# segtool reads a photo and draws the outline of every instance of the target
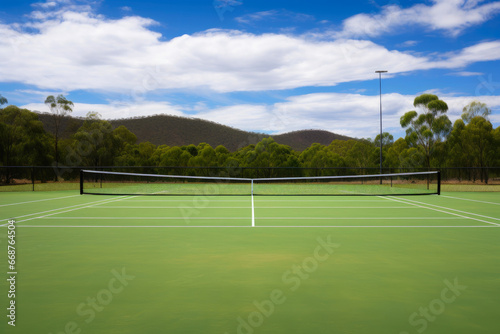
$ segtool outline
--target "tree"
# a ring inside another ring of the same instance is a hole
[[[408,149],[408,145],[406,140],[402,138],[400,138],[394,142],[388,150],[386,156],[384,160],[384,165],[386,165],[386,167],[393,168],[399,168],[401,165],[400,157],[403,152]]]
[[[477,116],[481,116],[488,121],[488,117],[491,113],[491,109],[487,107],[487,105],[478,101],[473,101],[463,108],[463,113],[461,117],[465,123],[469,123],[473,118]]]
[[[193,156],[197,156],[198,154],[198,148],[193,144],[189,144],[191,145],[186,146],[186,150]]]
[[[137,141],[137,136],[125,127],[125,126],[122,125],[113,130],[113,135],[119,139],[121,143],[122,143],[124,147],[126,144],[131,145],[135,144]]]
[[[480,167],[480,177],[481,181],[488,182],[488,176],[484,167],[488,167],[494,163],[495,151],[496,150],[492,125],[485,117],[477,116],[472,118],[469,124],[465,126],[462,136],[463,140],[468,144],[468,149],[472,156],[474,167]]]
[[[136,165],[139,166],[153,166],[157,164],[157,162],[152,160],[155,152],[157,148],[153,143],[149,142],[141,142],[137,147],[136,154],[137,152],[136,159]]]
[[[186,151],[177,146],[173,146],[161,155],[161,158],[159,166],[164,167],[176,167],[181,166],[179,167],[187,166],[191,155]],[[161,169],[162,173],[168,174],[173,173],[178,173],[177,169]]]
[[[383,132],[382,135],[382,142],[383,148],[387,148],[386,147],[391,145],[394,143],[394,139],[393,135],[387,132]],[[374,144],[376,147],[380,147],[380,134],[379,134],[375,137]]]
[[[356,144],[357,140],[356,140],[351,139],[346,141],[337,139],[332,141],[328,147],[328,149],[332,152],[337,154],[344,158],[348,157],[347,156],[347,152]]]
[[[51,159],[51,139],[49,134],[45,132],[42,122],[38,120],[38,115],[26,109],[21,109],[12,105],[0,110],[0,164],[5,166],[22,165],[20,166],[41,165],[47,165]],[[9,183],[11,178],[8,171],[6,171],[5,182]]]
[[[220,166],[225,166],[227,159],[230,157],[230,153],[228,149],[222,145],[218,145],[215,149],[215,151],[217,159],[217,165]]]
[[[0,106],[8,103],[8,100],[0,94]]]
[[[410,147],[402,151],[399,157],[400,163],[400,168],[407,172],[411,169],[417,168],[422,166],[422,163],[425,159],[425,153],[422,147],[418,146],[419,147]]]
[[[449,163],[454,166],[475,167],[481,167],[479,170],[479,176],[482,181],[488,182],[488,175],[485,167],[495,166],[498,158],[498,143],[495,137],[495,132],[490,122],[481,116],[474,116],[467,125],[462,119],[458,119],[455,123],[448,140],[449,151],[448,158]],[[467,169],[467,175],[469,179],[476,179],[478,170],[474,169]],[[459,169],[458,174],[459,179],[465,176]]]
[[[379,148],[376,148],[372,143],[367,140],[360,140],[355,142],[353,146],[347,151],[345,159],[347,166],[352,167],[362,168],[375,167],[379,162]]]
[[[151,164],[153,166],[159,166],[161,161],[161,156],[166,152],[167,152],[170,147],[167,145],[158,145],[150,158]]]
[[[101,120],[99,114],[94,112],[89,112],[84,123],[73,136],[73,146],[74,150],[79,156],[84,164],[91,166],[95,166],[112,165],[117,152],[118,152],[120,142],[118,138],[114,136],[111,124],[105,120]]]
[[[494,143],[494,147],[496,147],[495,152],[494,150],[493,166],[500,167],[500,126],[499,126],[494,130],[492,131]]]
[[[332,175],[332,170],[327,170],[324,168],[339,167],[344,167],[344,160],[339,154],[335,153],[330,150],[325,146],[318,143],[314,143],[300,154],[299,159],[301,163],[302,167],[308,168],[305,172],[305,176],[315,176]]]
[[[217,157],[216,152],[211,145],[205,143],[201,143],[197,151],[197,156],[192,156],[188,150],[184,150],[182,154],[188,158],[188,166],[197,167],[217,167]],[[195,174],[202,176],[209,176],[209,171],[197,169]],[[181,161],[185,159],[182,156],[182,155],[179,158]]]
[[[400,121],[401,127],[406,128],[406,139],[412,146],[419,146],[423,148],[425,156],[425,166],[430,169],[431,156],[433,153],[435,143],[443,140],[451,130],[451,123],[447,116],[445,115],[448,109],[448,105],[443,101],[439,99],[436,95],[428,94],[422,94],[414,99],[414,106],[422,111],[419,115],[416,111],[410,111],[406,113],[401,117]]]
[[[471,167],[472,159],[470,155],[470,151],[468,148],[468,143],[464,140],[463,133],[466,125],[462,119],[457,119],[454,124],[451,132],[449,136],[447,141],[449,146],[448,157],[448,162],[450,166],[454,166]],[[459,180],[462,176],[459,169]]]
[[[392,146],[394,143],[394,136],[387,132],[383,132],[382,135],[382,156],[380,154],[380,138],[381,138],[380,134],[376,136],[373,142],[373,143],[376,148],[378,156],[378,163],[380,166],[380,158],[382,157],[382,165],[384,168],[391,167],[389,163],[386,160],[386,156],[388,151]]]
[[[65,116],[72,112],[74,104],[70,101],[66,99],[63,95],[59,95],[55,97],[51,95],[46,98],[44,103],[48,106],[50,110],[53,115],[54,133],[55,139],[55,158],[56,168],[58,167],[59,157],[59,151],[58,147],[61,127],[61,124]]]
[[[276,177],[286,171],[274,169],[277,167],[292,167],[287,164],[296,164],[293,159],[288,159],[290,156],[295,154],[289,146],[276,143],[273,138],[269,137],[270,138],[264,138],[254,146],[250,145],[242,150],[244,153],[241,166],[246,167],[252,167],[256,168],[254,176],[263,177]],[[267,167],[265,169],[261,167]]]

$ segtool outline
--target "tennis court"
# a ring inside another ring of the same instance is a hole
[[[444,188],[440,195],[420,196],[331,196],[306,194],[261,196],[236,195],[202,196],[81,195],[76,191],[26,192],[0,193],[2,262],[2,272],[6,272],[7,219],[16,219],[17,272],[17,324],[14,329],[2,322],[2,332],[39,333],[417,333],[498,333],[500,329],[497,319],[500,296],[500,196],[498,192],[447,192]],[[4,279],[0,285],[4,299],[9,287]]]

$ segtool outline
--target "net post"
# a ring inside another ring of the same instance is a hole
[[[84,170],[80,169],[80,195],[84,194],[83,193],[83,171]]]
[[[441,173],[438,169],[437,174],[437,195],[440,195],[441,191]]]

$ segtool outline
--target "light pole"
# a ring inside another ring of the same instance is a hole
[[[385,70],[379,70],[374,72],[379,74],[379,81],[380,101],[380,174],[382,174],[382,103],[381,84],[381,75],[382,73],[386,73],[389,71]],[[380,182],[382,185],[382,179],[381,177]]]

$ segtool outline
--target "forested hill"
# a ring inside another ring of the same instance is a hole
[[[301,130],[287,133],[279,135],[272,135],[275,141],[281,144],[287,145],[298,151],[302,151],[308,148],[314,143],[319,143],[326,146],[330,144],[334,140],[349,140],[354,138],[336,134],[328,131],[320,130]]]
[[[232,152],[250,144],[255,144],[269,135],[244,131],[209,121],[198,119],[166,115],[154,115],[149,117],[109,120],[114,128],[123,125],[138,137],[138,142],[144,142],[148,141],[156,145],[180,146],[205,142],[214,147],[222,145]],[[290,146],[293,150],[301,151],[316,143],[328,145],[335,139],[345,140],[352,139],[348,137],[321,130],[301,130],[272,136],[276,142]],[[68,138],[73,133],[83,124],[84,118],[68,117],[62,125],[64,137]],[[39,113],[39,119],[43,122],[45,130],[52,133],[54,132],[53,122],[50,114]]]

